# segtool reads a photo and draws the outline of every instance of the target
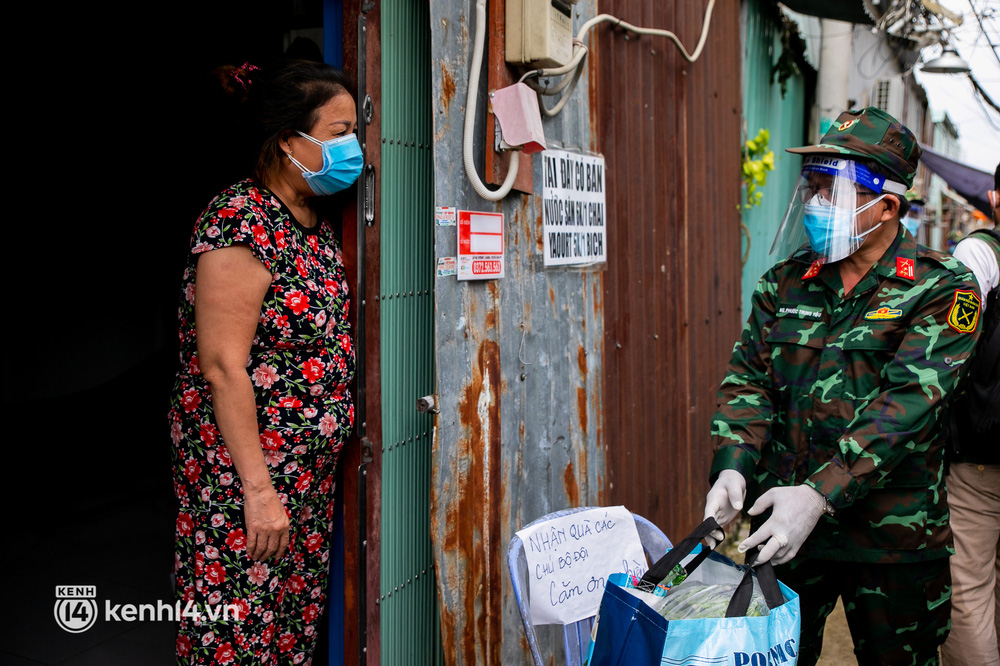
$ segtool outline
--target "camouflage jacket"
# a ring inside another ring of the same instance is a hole
[[[943,478],[942,408],[976,342],[980,304],[978,286],[972,273],[951,256],[918,245],[901,228],[899,236],[846,299],[836,266],[807,265],[789,260],[774,267],[759,281],[752,299],[752,311],[734,351],[719,393],[719,407],[711,422],[715,452],[711,473],[712,480],[723,469],[737,469],[748,481],[747,508],[767,488],[807,483],[826,497],[835,509],[835,516],[823,516],[799,553],[826,559],[875,562],[918,561],[950,555],[951,537]]]

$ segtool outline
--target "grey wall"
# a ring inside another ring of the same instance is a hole
[[[603,268],[543,268],[540,158],[533,158],[535,192],[531,195],[513,193],[497,204],[481,199],[469,184],[462,163],[464,113],[475,26],[475,3],[469,1],[431,0],[434,129],[435,205],[505,214],[506,277],[492,281],[459,282],[454,276],[435,278],[436,392],[440,409],[434,434],[432,512],[445,655],[453,655],[454,663],[523,663],[528,656],[504,558],[511,535],[520,527],[546,513],[562,508],[601,503],[605,464],[600,442],[602,392]],[[587,72],[561,115],[543,122],[549,146],[586,152],[591,144]],[[486,109],[485,98],[487,74],[484,66],[477,115],[476,161],[482,179]],[[435,227],[436,257],[456,255],[456,227]],[[593,1],[576,6],[573,32],[594,13]],[[556,631],[542,627],[543,656],[552,653]]]

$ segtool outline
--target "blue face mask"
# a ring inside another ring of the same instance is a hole
[[[883,198],[884,194],[853,211],[832,206],[813,203],[803,204],[803,224],[812,249],[828,261],[833,262],[843,259],[851,254],[859,248],[864,238],[881,226],[881,222],[860,235],[854,235],[854,217]]]
[[[920,221],[918,218],[906,217],[901,220],[904,227],[908,230],[911,235],[915,238],[920,225]]]
[[[320,146],[323,158],[323,164],[320,170],[314,172],[307,169],[297,160],[289,154],[289,158],[302,172],[303,177],[313,192],[318,195],[330,195],[341,191],[349,187],[356,181],[362,170],[364,162],[363,155],[356,136],[352,134],[338,137],[322,142],[302,132],[297,133]]]

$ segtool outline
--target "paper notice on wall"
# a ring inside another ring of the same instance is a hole
[[[606,205],[604,172],[605,160],[600,156],[585,155],[557,150],[546,150],[541,153],[543,165],[543,241],[544,265],[583,265],[607,261]]]
[[[453,207],[437,206],[439,207],[435,207],[435,226],[455,226],[457,221],[457,208]]]
[[[439,257],[437,261],[437,277],[455,276],[457,272],[456,265],[456,257]]]
[[[533,624],[569,624],[596,614],[600,605],[608,575],[612,573],[627,573],[642,577],[648,568],[647,562],[632,515],[624,506],[612,506],[582,511],[529,527],[517,532],[523,543],[528,569],[529,605]]]

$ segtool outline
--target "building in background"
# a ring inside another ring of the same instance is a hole
[[[967,205],[961,195],[950,188],[943,178],[932,173],[927,196],[924,223],[930,230],[929,245],[938,250],[949,251],[957,240],[952,233],[954,227],[960,225],[965,214]],[[954,159],[959,159],[961,152],[959,132],[945,111],[932,111],[933,140],[931,144],[936,152]]]

